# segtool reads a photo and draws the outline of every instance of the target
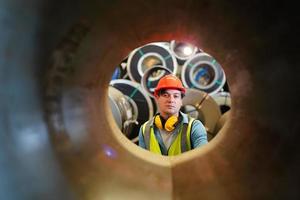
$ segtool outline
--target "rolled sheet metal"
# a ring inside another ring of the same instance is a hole
[[[122,116],[122,112],[119,107],[117,103],[117,100],[113,100],[115,99],[117,95],[112,94],[114,91],[113,90],[120,92],[116,88],[112,89],[114,87],[109,87],[109,104],[114,118],[116,123],[121,131],[122,129],[123,123]],[[121,95],[123,95],[122,92]]]
[[[121,79],[125,76],[127,72],[126,67],[126,63],[121,63],[120,65],[115,68],[117,69],[115,69],[111,79],[113,80],[117,79]]]
[[[209,140],[213,138],[216,134],[215,129],[216,124],[221,116],[221,113],[218,105],[211,96],[210,97],[207,93],[194,89],[187,89],[186,94],[186,95],[183,99],[183,106],[189,105],[190,106],[194,107],[198,112],[198,118],[204,125],[208,133],[208,138]]]
[[[142,90],[141,85],[132,81],[123,79],[119,79],[117,80],[112,80],[110,83],[111,86],[114,87],[123,93],[126,97],[129,103],[133,107],[133,111],[134,119],[138,122],[137,126],[134,126],[133,130],[129,133],[128,137],[131,139],[135,139],[135,141],[138,134],[140,125],[141,125],[148,120],[153,116],[153,107],[152,102],[150,98],[144,90]]]
[[[117,124],[121,131],[129,138],[130,138],[132,133],[132,129],[137,122],[137,113],[138,111],[136,107],[131,104],[130,105],[130,101],[122,92],[115,88],[111,86],[109,86],[109,95],[108,93],[110,106],[112,113]]]
[[[151,67],[159,65],[168,68],[172,73],[176,73],[177,69],[177,62],[175,57],[171,52],[166,46],[159,43],[151,43],[136,49],[132,51],[128,57],[127,68],[128,74],[131,80],[140,83],[140,82],[145,71]],[[159,75],[162,76],[163,74]]]
[[[217,92],[219,93],[214,93],[216,94],[211,95],[212,97],[219,106],[220,108],[222,113],[224,113],[229,110],[230,110],[231,106],[231,97],[229,92]]]
[[[211,95],[217,92],[224,86],[226,79],[225,74],[220,64],[211,56],[206,53],[199,53],[194,56],[185,62],[182,68],[181,73],[181,78],[185,87],[198,89],[207,93],[211,94]]]
[[[183,65],[185,61],[189,59],[195,55],[199,50],[197,47],[191,44],[174,40],[173,39],[170,43],[170,49],[173,54],[174,54],[177,59],[177,62],[181,65]]]
[[[161,77],[165,75],[173,73],[168,68],[161,66],[153,66],[153,67],[148,69],[145,71],[141,81],[141,85],[143,89],[147,92],[149,96],[154,97],[154,90],[158,83]]]

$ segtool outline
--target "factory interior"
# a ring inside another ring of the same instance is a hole
[[[230,94],[229,87],[226,81],[226,76],[221,66],[214,57],[206,53],[201,49],[188,43],[173,40],[169,42],[155,42],[141,46],[131,51],[115,70],[109,85],[109,98],[110,106],[114,119],[122,133],[130,140],[134,143],[138,145],[138,133],[141,125],[152,118],[158,111],[154,95],[154,90],[160,80],[164,75],[173,74],[180,78],[187,91],[183,100],[183,105],[181,111],[196,119],[200,120],[206,129],[209,142],[220,130],[224,125],[230,114],[231,99]]]
[[[73,0],[35,0],[27,1],[5,0],[0,2],[0,95],[0,199],[12,200],[29,199],[131,200],[136,199],[181,200],[286,199],[300,199],[300,171],[299,134],[300,126],[298,120],[299,102],[298,98],[300,69],[297,64],[299,51],[296,26],[299,22],[295,8],[291,3],[265,1],[185,0],[156,0],[152,1],[138,0]],[[138,146],[138,132],[142,124],[152,118],[158,111],[153,92],[159,80],[166,74],[174,74],[180,79],[187,90],[181,111],[202,122],[207,132],[208,144],[176,156],[156,155]]]

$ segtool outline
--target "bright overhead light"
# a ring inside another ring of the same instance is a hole
[[[193,53],[193,49],[189,46],[185,46],[183,49],[183,53],[187,56],[192,54]]]

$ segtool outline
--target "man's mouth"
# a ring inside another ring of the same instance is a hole
[[[167,105],[167,108],[174,108],[176,106],[171,105]]]

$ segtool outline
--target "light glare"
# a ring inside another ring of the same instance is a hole
[[[191,53],[193,52],[191,47],[187,46],[183,48],[183,53],[188,56],[189,55],[193,54]]]

